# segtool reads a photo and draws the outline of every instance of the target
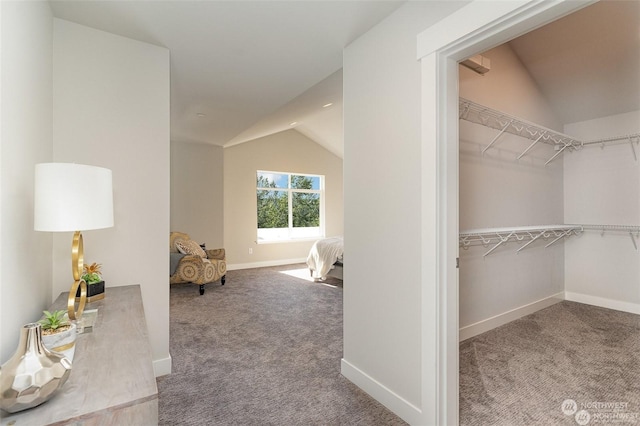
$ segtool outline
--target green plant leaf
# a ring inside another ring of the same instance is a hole
[[[41,323],[42,329],[52,329],[54,330],[60,327],[68,324],[68,321],[64,320],[64,316],[66,312],[63,310],[59,310],[51,312],[44,310],[43,313],[45,318],[44,318],[37,322]]]

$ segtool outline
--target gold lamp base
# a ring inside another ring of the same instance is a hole
[[[85,307],[87,295],[87,283],[81,278],[84,265],[83,264],[83,239],[80,231],[75,231],[72,243],[72,270],[74,281],[69,293],[67,306],[68,316],[70,320],[79,320],[81,317]],[[80,289],[80,295],[77,310],[76,307],[76,295],[79,287]]]

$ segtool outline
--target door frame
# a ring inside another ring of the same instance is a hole
[[[527,0],[498,2],[474,1],[418,35],[417,58],[421,63],[422,133],[421,143],[422,155],[422,259],[422,414],[424,424],[450,425],[459,423],[459,338],[458,273],[457,269],[459,217],[458,65],[459,61],[504,43],[514,38],[596,2],[596,0],[574,1],[552,0]]]

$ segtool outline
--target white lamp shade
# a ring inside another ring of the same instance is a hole
[[[113,207],[112,174],[111,170],[99,167],[68,163],[42,163],[35,166],[34,230],[39,231],[61,232],[66,231],[80,231],[107,228],[113,226]]]

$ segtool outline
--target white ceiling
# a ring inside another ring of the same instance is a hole
[[[320,144],[339,157],[343,158],[342,111],[342,69],[340,69],[255,124],[228,142],[225,146],[231,146],[292,128]]]
[[[404,1],[158,1],[65,1],[51,0],[51,5],[54,16],[94,28],[168,48],[171,55],[171,137],[173,141],[209,143],[222,146],[241,142],[287,128],[292,121],[299,121],[297,129],[302,133],[333,141],[326,147],[340,156],[342,151],[341,100],[342,96],[341,73],[343,48],[401,6]],[[313,123],[323,123],[326,119],[340,117],[337,129],[335,119],[326,128],[315,129]],[[311,94],[300,95],[324,80]],[[299,116],[294,113],[294,105],[302,112]],[[335,105],[322,109],[323,105],[330,102]]]
[[[553,109],[556,116],[565,124],[632,111],[640,110],[640,1],[636,0],[621,1],[601,1],[511,41],[510,44],[535,81]]]
[[[401,6],[404,1],[349,0],[345,1],[86,1],[50,0],[53,12],[57,17],[141,41],[167,47],[171,53],[171,141],[208,143],[223,146],[230,146],[293,127],[342,158],[343,150],[342,125],[342,54],[343,48]],[[560,120],[569,123],[640,109],[640,0],[625,1],[602,1],[511,41],[510,45],[527,68]]]

